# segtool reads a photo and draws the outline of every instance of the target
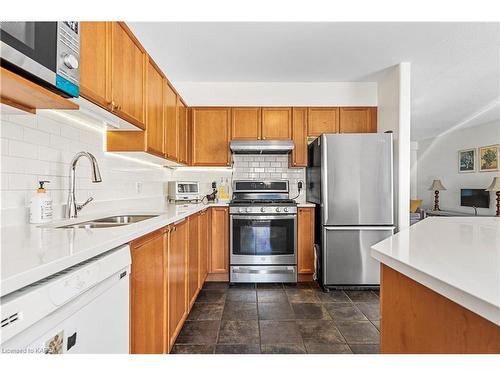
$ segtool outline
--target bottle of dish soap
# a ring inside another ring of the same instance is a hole
[[[30,223],[37,223],[35,224],[50,222],[53,217],[52,198],[51,196],[44,187],[44,184],[51,182],[49,181],[39,181],[39,187],[36,191],[35,195],[31,198],[30,205]]]

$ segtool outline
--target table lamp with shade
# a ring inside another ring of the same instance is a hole
[[[447,190],[443,185],[439,179],[435,180],[433,180],[433,182],[430,188],[429,189],[430,191],[434,191],[435,195],[434,206],[434,211],[438,211],[440,210],[439,205],[439,191],[443,190]]]
[[[496,193],[496,216],[500,216],[500,177],[494,177],[492,182],[489,187],[484,190],[489,191],[497,192]]]

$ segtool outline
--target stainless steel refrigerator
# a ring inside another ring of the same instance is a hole
[[[318,246],[318,259],[317,268],[318,280],[325,290],[331,287],[359,287],[376,286],[380,283],[379,263],[370,256],[370,246],[394,234],[393,181],[393,157],[392,134],[384,133],[373,134],[323,134],[308,146],[307,189],[307,200],[316,204],[316,226],[315,241]]]

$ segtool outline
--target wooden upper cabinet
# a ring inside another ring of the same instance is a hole
[[[316,108],[308,108],[308,136],[316,137],[324,133],[337,133],[339,128],[339,108],[318,107]]]
[[[226,166],[230,165],[230,154],[229,150],[230,130],[230,108],[193,108],[191,114],[192,122],[191,126],[192,138],[192,165],[207,166]]]
[[[188,156],[188,131],[187,112],[187,108],[181,100],[179,96],[177,96],[178,118],[178,161],[184,164],[189,164]]]
[[[146,145],[147,151],[162,157],[164,156],[164,135],[163,102],[163,96],[164,78],[161,72],[152,61],[148,59],[147,70],[147,110]]]
[[[292,112],[291,108],[262,108],[262,139],[266,140],[279,139],[291,139],[292,135],[291,127],[292,121]]]
[[[207,276],[208,272],[208,257],[210,245],[209,238],[209,210],[205,209],[200,213],[199,222],[199,232],[198,230],[199,237],[198,241],[200,258],[199,256],[199,288],[201,289]]]
[[[109,37],[110,33],[111,23],[107,22],[80,22],[80,94],[87,99],[103,107],[109,107],[111,103],[110,98],[110,75],[109,73],[110,47]]]
[[[298,221],[297,225],[298,229],[297,239],[298,245],[298,253],[297,257],[298,269],[298,274],[310,274],[314,272],[314,208],[304,207],[300,207],[298,210]]]
[[[185,219],[183,222],[174,225],[170,227],[169,240],[168,275],[168,285],[169,297],[168,304],[169,326],[169,342],[171,347],[175,342],[175,340],[182,327],[184,321],[187,316],[188,312],[187,277],[187,257],[188,229],[188,223]]]
[[[213,207],[210,209],[211,215],[211,244],[210,265],[209,269],[210,273],[229,273],[229,212],[227,207]]]
[[[231,138],[238,140],[250,140],[261,139],[261,108],[256,108],[244,107],[242,108],[232,108],[231,121]]]
[[[132,261],[130,279],[130,352],[136,354],[149,353],[159,354],[168,352],[167,311],[168,290],[166,287],[168,263],[164,230],[159,230],[131,242],[131,257]]]
[[[294,143],[294,148],[291,154],[291,166],[296,167],[303,167],[307,166],[307,108],[293,108],[292,115],[292,139]]]
[[[146,54],[144,50],[125,24],[118,22],[113,22],[111,29],[111,103],[113,112],[115,112],[121,117],[141,128],[145,130],[145,74]]]
[[[339,124],[339,133],[373,133],[377,131],[377,107],[340,107]]]
[[[178,108],[177,95],[170,85],[166,82],[164,86],[164,105],[165,149],[165,157],[170,160],[177,161],[179,157],[178,152],[178,130],[179,126],[178,121]]]

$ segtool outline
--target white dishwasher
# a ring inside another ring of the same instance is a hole
[[[1,320],[0,338],[2,353],[79,353],[96,354],[129,352],[129,277],[131,260],[129,246],[127,245],[102,254],[0,298]]]

